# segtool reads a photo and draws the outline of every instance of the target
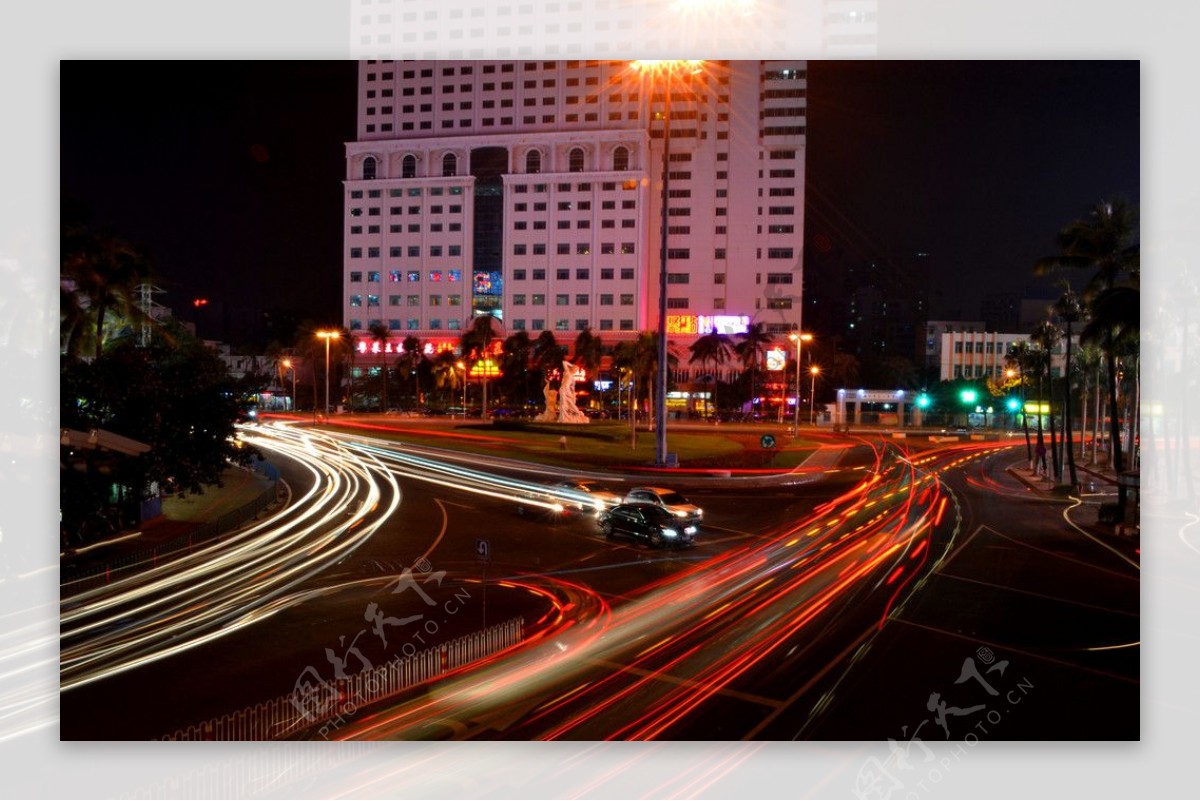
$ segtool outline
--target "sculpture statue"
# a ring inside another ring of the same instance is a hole
[[[575,382],[584,374],[584,370],[569,362],[564,360],[558,400],[558,423],[589,423],[588,417],[578,410],[575,401]]]
[[[533,419],[537,422],[558,422],[559,416],[557,397],[558,393],[552,388],[550,378],[547,376],[543,390],[545,401],[545,409]]]

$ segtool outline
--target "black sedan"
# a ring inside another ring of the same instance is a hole
[[[692,523],[681,520],[663,508],[652,504],[620,504],[604,511],[599,515],[598,520],[601,532],[608,538],[621,535],[647,540],[653,547],[681,547],[693,544],[698,528]]]

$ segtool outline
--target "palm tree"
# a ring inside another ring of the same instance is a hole
[[[835,353],[830,357],[828,371],[829,379],[835,387],[849,387],[858,383],[860,372],[860,364],[858,359],[851,354],[843,353]]]
[[[451,350],[441,350],[432,360],[432,370],[436,388],[443,390],[443,406],[449,406],[448,393],[457,390],[461,383],[465,381],[465,374],[458,366],[459,360]]]
[[[420,340],[416,335],[409,334],[404,339],[401,346],[403,351],[402,360],[406,369],[410,370],[414,379],[414,410],[420,407],[421,400],[420,385],[420,369],[425,360]]]
[[[497,329],[500,320],[490,312],[477,315],[473,318],[471,325],[463,334],[461,338],[461,349],[464,359],[470,354],[478,354],[478,358],[485,359],[489,356],[492,341],[502,335]],[[487,397],[488,383],[488,378],[485,373],[481,378],[483,390],[482,405],[482,414],[485,419],[488,413],[488,401]]]
[[[68,354],[79,353],[85,320],[94,333],[87,336],[94,348],[94,358],[100,358],[105,342],[106,322],[110,313],[144,322],[137,300],[137,287],[149,279],[150,265],[146,256],[128,242],[107,234],[92,234],[79,227],[65,229],[62,244],[61,274],[65,284],[63,293],[76,293],[88,302],[84,305],[77,297],[64,307],[67,313],[61,320],[64,346]]]
[[[593,334],[590,329],[585,329],[578,334],[573,345],[572,359],[573,363],[585,369],[589,373],[594,374],[599,369],[603,356],[603,345],[600,337]]]
[[[389,373],[388,358],[384,351],[390,336],[390,329],[381,322],[372,322],[368,328],[370,341],[374,344],[378,344],[383,361],[382,377],[381,412],[386,412],[388,407],[388,389]]]
[[[1027,458],[1032,470],[1034,462],[1034,457],[1028,422],[1028,415],[1025,408],[1026,394],[1025,388],[1028,374],[1033,372],[1035,359],[1034,349],[1029,342],[1017,342],[1011,346],[1006,357],[1006,363],[1010,366],[1015,366],[1018,371],[1018,379],[1021,390],[1021,406],[1023,426],[1027,447]]]
[[[1117,404],[1116,339],[1121,336],[1138,305],[1130,302],[1130,296],[1136,296],[1140,272],[1140,246],[1137,242],[1137,212],[1123,199],[1099,202],[1086,216],[1069,224],[1059,235],[1060,254],[1038,260],[1033,268],[1036,275],[1065,269],[1090,271],[1092,275],[1082,294],[1093,321],[1085,329],[1091,341],[1098,341],[1104,355],[1107,378],[1113,468],[1119,475],[1124,469],[1121,446],[1121,422]],[[1127,504],[1126,485],[1118,482],[1118,516],[1123,518]],[[1112,294],[1114,290],[1121,290],[1115,299]]]
[[[530,365],[533,343],[526,330],[519,330],[508,336],[502,345],[501,372],[505,382],[515,389],[518,384],[522,389],[520,407],[524,409],[530,398]]]
[[[561,363],[564,357],[564,348],[558,345],[553,333],[548,330],[543,330],[533,343],[531,352],[533,360],[537,367],[546,373],[561,369]]]
[[[1050,322],[1046,321],[1036,326],[1031,336],[1032,340],[1038,345],[1043,352],[1041,367],[1047,379],[1050,439],[1050,449],[1052,460],[1052,474],[1056,481],[1061,481],[1061,468],[1057,446],[1053,396],[1053,376],[1051,370],[1052,352],[1061,339],[1061,331]]]
[[[691,355],[689,363],[699,362],[703,368],[708,367],[720,368],[728,361],[734,350],[734,344],[729,336],[716,332],[712,332],[698,338],[690,347]],[[714,393],[714,405],[719,411],[719,405],[715,394],[719,384],[719,376],[713,381]]]
[[[774,341],[773,337],[765,331],[765,324],[761,322],[750,324],[745,333],[739,335],[740,339],[734,347],[734,353],[742,362],[744,369],[750,371],[750,400],[753,407],[753,401],[756,396],[756,381],[757,373],[767,350]]]
[[[1079,299],[1073,292],[1068,283],[1064,283],[1065,293],[1054,303],[1053,311],[1065,324],[1064,407],[1064,434],[1067,462],[1069,470],[1069,482],[1072,487],[1077,486],[1077,475],[1073,449],[1071,412],[1072,404],[1071,386],[1074,375],[1072,371],[1072,325],[1082,319],[1083,311]]]

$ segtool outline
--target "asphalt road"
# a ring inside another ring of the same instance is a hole
[[[372,738],[781,740],[786,739],[959,739],[968,732],[989,739],[1133,739],[1138,735],[1138,580],[1135,549],[1070,526],[1088,510],[1038,497],[1008,473],[1016,452],[990,444],[966,443],[876,465],[876,449],[863,444],[838,454],[837,472],[799,477],[703,480],[680,477],[669,482],[706,510],[696,547],[663,552],[635,542],[603,540],[590,514],[519,514],[514,496],[562,477],[565,472],[412,449],[392,463],[367,448],[346,455],[347,465],[380,459],[380,465],[338,478],[340,498],[321,523],[344,549],[281,590],[296,560],[228,573],[247,593],[252,614],[207,622],[197,611],[213,600],[182,602],[152,630],[165,643],[199,640],[169,656],[135,654],[130,668],[68,689],[62,695],[63,739],[145,739],[291,691],[304,673],[328,675],[340,654],[348,671],[519,616],[544,641],[522,653],[364,711],[333,736]],[[328,488],[298,451],[295,459],[274,455],[298,498],[311,486]],[[140,632],[133,613],[109,622],[109,637],[120,646]],[[479,688],[515,688],[508,701],[461,702],[488,692]],[[621,494],[641,478],[609,477],[606,488]],[[854,494],[871,467],[887,480]],[[423,592],[399,592],[404,575],[419,579]],[[489,545],[486,562],[476,552],[480,539]]]

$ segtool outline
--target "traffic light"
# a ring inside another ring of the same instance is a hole
[[[917,407],[922,410],[927,409],[931,404],[931,399],[925,392],[918,395],[916,402]]]
[[[1020,406],[1020,399],[1013,397],[1009,397],[1006,402],[1006,408],[1011,412],[1015,412],[1019,410]]]
[[[979,395],[975,389],[965,389],[960,392],[960,397],[963,403],[968,405],[975,404]]]

